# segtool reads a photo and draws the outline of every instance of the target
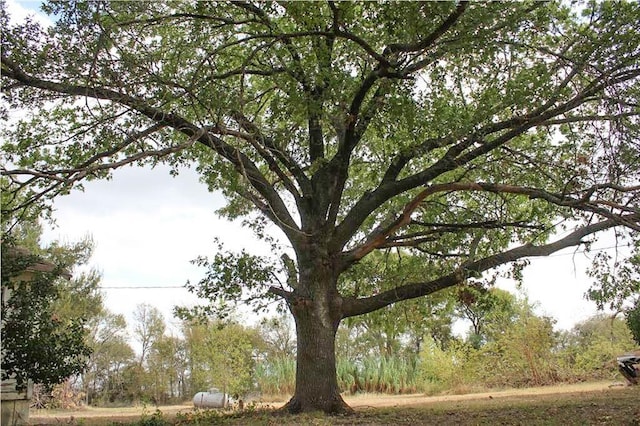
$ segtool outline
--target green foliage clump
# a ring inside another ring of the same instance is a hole
[[[625,314],[627,324],[633,336],[635,342],[640,346],[640,299],[638,299],[633,307],[627,310]]]
[[[171,424],[164,416],[162,412],[157,408],[153,414],[149,415],[144,411],[140,420],[132,424],[138,426],[167,426]]]
[[[85,319],[81,317],[67,316],[56,310],[55,306],[61,295],[60,281],[65,272],[60,265],[42,269],[38,267],[44,261],[39,257],[25,253],[11,244],[11,240],[2,239],[2,304],[1,308],[2,326],[2,380],[15,376],[19,388],[25,386],[29,379],[48,387],[61,382],[70,376],[81,372],[85,367],[87,359],[91,352],[85,341]]]
[[[559,366],[564,377],[571,380],[613,379],[619,377],[615,361],[616,357],[629,351],[634,346],[631,333],[623,319],[599,314],[588,319],[576,325],[571,331],[563,333],[560,337],[560,348],[557,353]]]
[[[472,356],[474,351],[471,345],[468,345],[461,341],[457,341],[450,345],[445,350],[441,346],[432,341],[425,346],[420,356],[420,360],[419,373],[423,390],[428,393],[437,393],[442,391],[463,388],[471,382],[471,377],[468,370],[470,356]]]
[[[223,423],[225,414],[218,410],[196,410],[194,411],[177,413],[176,417],[172,424],[177,426],[188,425],[210,425]]]

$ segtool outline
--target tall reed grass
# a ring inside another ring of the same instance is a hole
[[[254,371],[255,379],[259,389],[263,394],[278,395],[282,395],[293,394],[295,389],[295,376],[296,366],[295,359],[288,357],[275,357],[258,363]]]
[[[338,359],[336,367],[338,382],[341,392],[371,392],[395,394],[404,393],[412,393],[419,390],[418,358],[401,356],[381,357],[369,356],[360,361],[356,361],[345,359]],[[291,358],[274,358],[259,363],[255,371],[255,378],[260,390],[264,394],[292,394],[295,389],[295,360]]]

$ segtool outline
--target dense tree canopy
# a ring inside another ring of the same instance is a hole
[[[593,234],[621,225],[634,232],[640,230],[638,171],[638,99],[640,7],[636,2],[513,3],[347,2],[306,3],[49,1],[44,8],[56,21],[46,30],[29,21],[13,25],[2,11],[2,90],[7,102],[3,114],[12,121],[3,133],[3,175],[10,179],[2,191],[26,201],[15,209],[35,204],[46,205],[50,199],[81,185],[83,180],[108,177],[112,169],[129,164],[193,164],[212,190],[222,190],[229,203],[221,212],[230,217],[246,216],[259,235],[270,220],[286,238],[296,260],[283,262],[290,279],[251,280],[246,287],[215,265],[208,294],[215,299],[256,300],[268,293],[285,299],[297,323],[297,388],[287,410],[345,411],[335,380],[334,336],[341,320],[444,289],[500,265],[590,242]],[[422,257],[423,274],[368,293],[355,293],[341,275],[374,251],[398,247]],[[260,273],[267,271],[262,262],[246,254],[245,272],[254,259]]]

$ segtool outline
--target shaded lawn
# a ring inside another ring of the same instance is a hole
[[[260,409],[229,413],[214,411],[195,411],[183,408],[178,415],[175,410],[164,409],[155,413],[151,407],[143,417],[112,411],[108,417],[97,417],[88,412],[86,417],[79,413],[72,417],[33,417],[32,424],[63,424],[92,425],[137,424],[142,426],[185,425],[191,424],[256,425],[436,425],[631,425],[640,426],[640,387],[626,387],[575,392],[571,387],[569,392],[518,395],[480,394],[474,399],[469,394],[463,399],[442,400],[428,397],[418,398],[412,396],[409,404],[400,396],[390,398],[386,395],[378,397],[391,406],[367,406],[362,402],[370,402],[376,405],[376,396],[367,395],[365,400],[355,404],[356,414],[352,416],[327,416],[321,413],[306,414],[297,416],[285,415],[275,415],[272,409]],[[398,404],[393,406],[393,400]]]
[[[625,388],[598,392],[527,396],[522,396],[454,402],[448,402],[404,408],[390,408],[369,409],[358,413],[358,419],[351,423],[347,422],[342,424],[394,424],[409,425],[413,424],[456,425],[586,425],[606,424],[611,425],[640,425],[640,389]]]

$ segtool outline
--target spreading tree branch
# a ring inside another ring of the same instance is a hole
[[[428,295],[463,282],[468,277],[517,260],[529,257],[547,256],[560,250],[582,244],[585,237],[618,226],[621,222],[609,219],[579,228],[568,235],[551,243],[537,246],[532,244],[527,244],[493,255],[469,262],[465,262],[462,267],[451,273],[434,280],[426,282],[418,282],[405,285],[368,297],[360,298],[345,298],[343,303],[342,317],[345,318],[365,314],[401,301]],[[640,215],[635,214],[622,217],[625,222],[639,223]]]
[[[231,163],[238,172],[247,178],[248,182],[265,200],[276,217],[275,223],[280,226],[293,243],[300,241],[299,229],[280,196],[247,155],[214,134],[193,124],[176,113],[164,111],[149,104],[147,100],[135,97],[102,87],[94,87],[49,81],[32,76],[24,72],[7,57],[2,56],[3,75],[27,86],[51,92],[69,96],[108,100],[132,109],[156,123],[171,128],[204,146],[213,150]]]
[[[466,165],[523,134],[530,129],[541,126],[547,126],[549,121],[594,100],[594,96],[603,92],[605,88],[633,80],[640,75],[640,68],[621,72],[612,76],[601,76],[590,82],[566,102],[549,109],[533,108],[532,112],[505,120],[501,122],[488,124],[478,130],[474,130],[469,136],[457,142],[451,136],[427,141],[412,149],[405,150],[392,160],[383,178],[373,191],[365,192],[349,211],[334,233],[334,243],[336,248],[344,246],[369,215],[386,202],[399,194],[429,183],[442,174]],[[412,159],[442,145],[451,147],[432,165],[400,180],[395,180],[403,168]]]
[[[420,51],[427,49],[431,46],[457,22],[463,14],[469,5],[469,1],[460,1],[453,12],[431,33],[424,39],[414,43],[401,43],[391,44],[386,47],[383,54],[386,56],[396,53],[406,53]]]
[[[623,193],[640,192],[640,187],[624,187],[617,185],[598,185],[584,191],[584,195],[579,198],[563,194],[555,194],[541,189],[500,184],[455,182],[431,185],[422,191],[406,204],[401,214],[387,224],[379,226],[367,237],[365,243],[345,253],[345,266],[361,259],[372,251],[386,246],[391,241],[394,234],[402,228],[412,223],[411,215],[427,197],[437,193],[463,191],[479,191],[497,194],[513,194],[525,196],[531,199],[540,199],[555,205],[598,214],[611,220],[619,225],[623,225],[640,232],[640,223],[628,220],[637,217],[633,215],[623,215],[600,207],[601,201],[589,199],[597,190],[607,188]],[[629,211],[628,206],[616,205],[616,209],[620,212]],[[607,203],[608,208],[613,203]]]

